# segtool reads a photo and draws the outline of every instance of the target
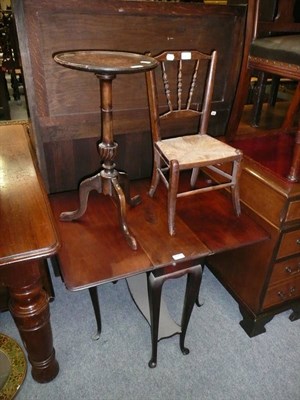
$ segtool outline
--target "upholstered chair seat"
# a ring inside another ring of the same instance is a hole
[[[268,59],[270,63],[274,63],[279,62],[290,64],[294,64],[296,69],[297,67],[300,72],[300,34],[293,35],[284,35],[268,37],[264,38],[260,38],[253,41],[250,47],[250,57],[256,57],[264,59]]]

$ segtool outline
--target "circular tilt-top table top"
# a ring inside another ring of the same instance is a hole
[[[69,68],[96,73],[97,74],[127,74],[146,71],[155,68],[159,63],[153,58],[146,55],[128,52],[95,50],[76,50],[74,51],[69,51],[56,53],[53,57],[55,61],[59,64]]]

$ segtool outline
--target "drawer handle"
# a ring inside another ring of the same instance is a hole
[[[297,239],[296,242],[299,246],[300,244],[300,239]]]
[[[299,263],[297,268],[294,269],[294,271],[291,267],[287,266],[285,269],[285,270],[288,274],[293,275],[298,274],[300,271],[300,263]]]
[[[289,296],[290,297],[294,296],[296,289],[295,287],[291,287],[288,293],[287,294],[284,292],[280,291],[279,290],[278,295],[282,300],[286,300]]]

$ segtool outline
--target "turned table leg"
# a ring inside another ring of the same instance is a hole
[[[32,373],[33,379],[40,383],[48,382],[54,379],[58,373],[59,369],[58,363],[55,357],[55,351],[53,347],[53,340],[50,322],[50,314],[49,310],[48,297],[42,287],[38,261],[15,264],[5,267],[0,270],[1,279],[8,288],[10,295],[10,311],[13,317],[28,355],[28,359],[32,367]]]

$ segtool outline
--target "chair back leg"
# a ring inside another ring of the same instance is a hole
[[[191,188],[194,188],[195,187],[199,172],[199,168],[193,168],[190,182]]]
[[[158,169],[160,168],[161,164],[161,160],[159,155],[155,149],[154,150],[154,157],[153,164],[154,162],[153,169],[150,188],[149,191],[150,198],[151,197],[153,197],[158,185],[160,179],[160,175]]]
[[[179,169],[179,164],[177,160],[171,160],[170,165],[170,175],[169,179],[168,198],[168,223],[169,233],[171,236],[175,235],[175,223],[176,205],[178,189],[179,181],[180,170]]]

